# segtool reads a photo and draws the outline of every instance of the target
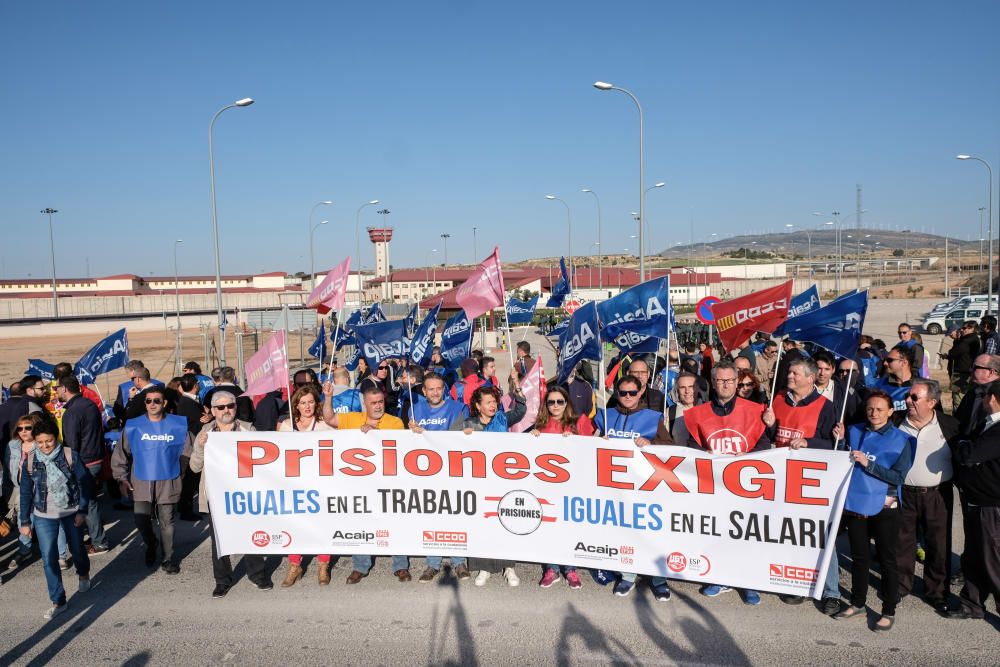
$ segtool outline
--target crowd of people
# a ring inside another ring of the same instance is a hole
[[[671,348],[666,357],[620,354],[606,368],[609,398],[586,361],[562,384],[548,382],[530,432],[629,440],[637,447],[674,444],[731,456],[777,447],[843,450],[853,463],[842,520],[834,534],[845,533],[851,563],[849,600],[841,601],[839,560],[835,549],[819,605],[823,613],[842,621],[865,615],[873,540],[881,574],[881,614],[873,629],[886,632],[894,626],[898,602],[915,592],[915,562],[923,560],[922,598],[942,615],[956,619],[983,618],[987,596],[1000,594],[1000,343],[994,317],[950,331],[956,343],[946,354],[953,404],[950,415],[943,410],[941,384],[928,376],[928,353],[909,324],[898,326],[899,342],[891,346],[863,335],[857,354],[841,359],[823,349],[759,336],[727,354],[707,343]],[[9,443],[3,459],[5,527],[17,530],[17,552],[9,567],[27,567],[39,551],[51,602],[46,619],[67,608],[61,572],[75,567],[81,593],[89,590],[90,559],[109,552],[104,526],[107,505],[130,512],[144,547],[144,564],[172,576],[181,570],[172,541],[177,520],[212,521],[202,473],[209,433],[223,431],[317,431],[334,429],[481,432],[507,432],[527,416],[521,381],[535,365],[528,342],[520,342],[511,375],[500,382],[494,359],[476,350],[455,369],[447,367],[436,348],[428,369],[386,359],[371,369],[362,361],[355,375],[340,366],[296,370],[291,379],[291,396],[279,390],[257,397],[244,396],[233,367],[215,368],[208,378],[194,361],[185,365],[183,375],[164,383],[152,377],[141,361],[131,361],[111,408],[74,376],[70,364],[57,364],[51,382],[30,374],[12,385],[10,400],[0,406],[0,436]],[[482,587],[496,574],[512,587],[521,583],[512,561],[451,556],[452,575]],[[571,590],[584,586],[576,567],[542,562],[537,583],[545,589],[564,579]],[[232,559],[218,555],[212,530],[213,597],[223,598],[234,584]],[[637,574],[593,569],[589,577],[618,596],[628,596],[637,584]],[[965,533],[960,572],[951,570],[953,489],[958,488]],[[243,556],[249,581],[261,591],[274,588],[262,555]],[[354,553],[346,585],[360,584],[373,567],[373,556]],[[304,577],[303,555],[290,555],[281,587],[292,588]],[[314,554],[319,586],[331,584],[332,555]],[[432,582],[443,570],[443,557],[428,556],[418,582]],[[392,573],[401,582],[412,581],[408,555],[391,556]],[[658,602],[672,598],[667,577],[649,577],[651,593]],[[703,585],[700,592],[710,598],[733,590],[724,581]],[[760,605],[760,592],[738,590],[747,605]],[[957,605],[950,606],[951,585],[963,581]],[[740,437],[712,438],[722,426]],[[800,605],[802,597],[783,595],[782,602]]]

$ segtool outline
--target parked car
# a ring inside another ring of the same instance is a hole
[[[929,316],[946,314],[958,309],[980,306],[985,307],[988,300],[988,296],[984,294],[982,295],[971,295],[954,299],[950,301],[938,304],[931,310]],[[993,308],[996,309],[998,304],[998,295],[993,295]]]
[[[922,323],[922,327],[925,332],[932,335],[940,334],[945,331],[954,326],[961,326],[962,323],[968,320],[972,320],[978,322],[986,313],[985,301],[982,305],[975,306],[968,308],[957,308],[949,312],[936,314],[932,313],[927,316]]]

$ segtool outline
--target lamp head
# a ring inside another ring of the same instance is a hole
[[[183,243],[183,241],[182,239],[178,239],[174,242],[178,244]]]
[[[555,200],[556,198],[555,196],[551,195],[545,195],[545,198],[549,200]]]
[[[592,85],[596,88],[600,90],[609,90],[613,88],[613,84],[608,83],[601,81],[597,81]]]
[[[380,203],[380,201],[378,200],[372,200],[367,203],[370,205],[375,205]]]
[[[582,192],[589,193],[593,191],[589,188],[584,188],[580,191]]]
[[[658,182],[652,187],[659,188],[665,186],[666,183],[664,182]]]
[[[320,204],[327,205],[331,205],[335,202],[328,200],[320,202]]]
[[[329,221],[327,220],[323,220],[318,224],[323,225],[328,224]]]
[[[956,156],[956,159],[961,160],[967,160],[971,158],[971,156],[969,155],[961,154]]]
[[[239,107],[246,107],[252,105],[254,102],[253,98],[244,98],[237,101],[234,104]]]

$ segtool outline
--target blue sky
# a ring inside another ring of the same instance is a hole
[[[230,2],[121,3],[5,2],[0,10],[3,103],[0,109],[0,216],[6,239],[0,250],[4,277],[49,274],[47,225],[39,209],[56,207],[56,250],[59,276],[104,275],[121,272],[172,274],[172,241],[181,237],[180,272],[213,273],[206,128],[214,111],[239,98],[253,96],[256,105],[223,113],[215,130],[217,191],[224,273],[308,270],[308,216],[314,202],[332,199],[315,217],[331,223],[316,231],[317,269],[331,266],[353,252],[355,212],[367,199],[380,198],[395,230],[391,260],[396,267],[420,265],[444,253],[440,233],[449,233],[448,260],[473,261],[472,226],[477,226],[480,256],[499,243],[504,261],[560,253],[566,249],[565,209],[543,195],[561,195],[572,208],[574,254],[585,253],[597,239],[595,202],[579,188],[592,187],[601,197],[605,251],[636,249],[630,212],[638,209],[638,115],[627,96],[593,89],[595,79],[629,88],[642,101],[646,119],[646,183],[668,182],[647,196],[649,232],[655,250],[694,238],[821,223],[812,211],[855,210],[855,183],[864,185],[865,222],[978,238],[979,207],[987,205],[984,167],[953,158],[966,151],[985,158],[1000,172],[999,2],[426,3]],[[379,224],[378,206],[364,210],[361,226]],[[372,266],[370,244],[363,240],[363,263]]]

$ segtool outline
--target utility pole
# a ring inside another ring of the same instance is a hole
[[[862,184],[856,184],[856,217],[857,227],[859,230],[863,228],[862,219],[863,210],[862,207]]]
[[[448,263],[447,254],[447,240],[451,235],[447,233],[444,233],[440,235],[443,240],[443,251],[444,265],[446,268]]]

